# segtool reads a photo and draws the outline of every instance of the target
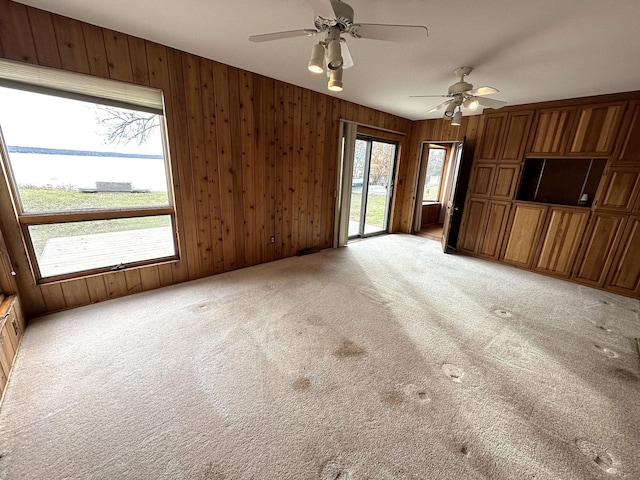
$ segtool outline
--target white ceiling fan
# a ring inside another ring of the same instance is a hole
[[[462,117],[461,107],[465,107],[472,111],[476,110],[480,105],[496,109],[503,107],[507,102],[484,97],[488,95],[499,93],[499,90],[489,86],[483,86],[474,89],[472,84],[466,82],[464,78],[471,73],[474,67],[464,66],[456,69],[454,73],[460,77],[459,81],[449,87],[447,95],[433,95],[411,96],[415,98],[443,97],[450,98],[427,112],[430,113],[445,109],[444,114],[445,118],[452,118],[452,125],[459,125]]]
[[[313,47],[312,55],[307,68],[314,73],[322,73],[325,69],[329,78],[328,88],[333,91],[341,91],[343,86],[342,81],[342,71],[354,65],[346,40],[341,35],[347,33],[356,38],[364,38],[391,41],[409,41],[422,40],[428,37],[427,27],[416,25],[394,25],[388,24],[354,23],[354,12],[351,6],[339,0],[307,0],[313,9],[316,15],[314,22],[315,28],[307,28],[303,29],[270,33],[250,36],[249,40],[253,42],[263,42],[301,36],[312,36],[323,33],[325,38]]]

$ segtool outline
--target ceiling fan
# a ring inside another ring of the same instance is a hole
[[[312,73],[322,73],[325,69],[329,78],[328,89],[334,91],[339,91],[343,90],[342,75],[343,69],[352,67],[354,63],[347,44],[342,35],[347,33],[356,38],[364,38],[391,41],[405,41],[420,40],[428,37],[427,27],[416,25],[400,25],[361,23],[354,23],[354,12],[351,6],[340,0],[307,0],[315,13],[314,28],[309,28],[256,35],[249,36],[249,40],[253,42],[263,42],[301,36],[312,36],[322,33],[325,39],[314,45],[308,67]]]
[[[472,71],[474,67],[464,66],[456,69],[454,73],[460,77],[459,81],[449,87],[447,95],[434,95],[412,96],[414,98],[441,97],[450,98],[427,112],[430,113],[445,109],[444,118],[452,118],[452,125],[460,125],[462,114],[461,107],[465,107],[474,112],[480,105],[496,109],[503,107],[507,102],[486,98],[483,96],[499,93],[499,90],[489,86],[483,86],[474,89],[472,84],[465,81],[465,76],[469,75]]]

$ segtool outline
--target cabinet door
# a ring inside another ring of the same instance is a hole
[[[627,223],[623,237],[617,249],[614,261],[610,270],[608,278],[605,287],[611,290],[627,295],[631,294],[636,296],[640,295],[640,216],[632,216]]]
[[[618,213],[594,212],[590,222],[580,250],[573,277],[576,280],[591,286],[602,287],[614,256],[614,249],[617,245],[623,232],[627,217],[625,214]]]
[[[590,211],[556,207],[551,207],[548,215],[539,250],[534,263],[534,270],[562,277],[569,277],[587,222]]]
[[[544,221],[548,206],[542,205],[514,203],[510,218],[510,225],[507,238],[503,249],[502,260],[506,263],[525,268],[530,268],[533,260],[536,247]]]
[[[575,107],[570,108],[552,109],[542,109],[537,112],[532,131],[532,138],[530,144],[529,152],[536,154],[544,154],[557,155],[564,154],[568,142],[573,116],[575,112]]]
[[[502,149],[499,162],[509,162],[518,163],[522,161],[530,129],[533,116],[533,111],[510,113],[507,120],[507,125]]]
[[[628,167],[615,165],[609,168],[604,181],[604,186],[595,204],[600,209],[610,209],[630,212],[633,208],[640,189],[640,168],[636,167]]]
[[[476,159],[477,161],[496,162],[500,153],[501,142],[503,137],[503,132],[507,115],[506,113],[496,113],[484,115],[484,121],[480,135],[480,142]]]
[[[11,341],[9,336],[9,332],[10,324],[7,322],[4,326],[0,332],[1,337],[0,340],[0,367],[3,371],[6,377],[8,377],[13,361],[15,354],[15,349]]]
[[[640,100],[631,101],[621,129],[621,134],[618,142],[618,147],[613,158],[615,163],[621,163],[630,162],[636,164],[640,161]]]
[[[576,126],[573,133],[568,152],[566,153],[572,154],[602,156],[608,156],[611,152],[617,135],[624,110],[625,103],[621,103],[585,106],[579,109],[577,116]]]
[[[511,202],[497,202],[491,201],[488,207],[486,225],[480,241],[480,245],[478,255],[484,257],[494,259],[498,259],[508,220],[511,206]]]
[[[491,191],[494,177],[495,165],[489,164],[483,164],[481,163],[474,166],[469,186],[469,195],[489,197]]]
[[[485,199],[469,198],[465,207],[462,231],[457,248],[462,251],[476,255],[484,224],[488,201]]]
[[[492,197],[506,200],[512,200],[516,190],[518,182],[520,169],[520,165],[514,164],[499,164],[496,169],[495,182],[491,194]]]

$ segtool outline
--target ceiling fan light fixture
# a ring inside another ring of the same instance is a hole
[[[313,47],[311,58],[308,64],[308,70],[314,73],[322,73],[324,70],[323,63],[324,65],[324,59],[325,51],[324,47],[320,42]]]
[[[462,113],[460,109],[458,109],[453,116],[451,123],[452,126],[459,126],[461,125],[462,117]]]
[[[330,71],[330,75],[328,84],[328,88],[330,91],[339,92],[343,90],[342,74],[343,70],[341,66],[340,68]]]
[[[471,97],[467,99],[466,99],[462,106],[464,106],[470,110],[473,111],[477,110],[479,103],[478,99],[474,98],[475,97]]]
[[[331,70],[336,70],[341,68],[343,64],[343,59],[341,53],[340,40],[330,40],[327,44],[327,67]]]
[[[456,105],[454,101],[451,101],[447,107],[444,113],[445,118],[449,118],[453,117],[455,111]]]

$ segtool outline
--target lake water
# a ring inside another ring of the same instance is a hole
[[[96,155],[86,156],[76,154],[71,155],[10,152],[10,156],[13,172],[17,183],[21,186],[79,188],[95,188],[96,182],[116,182],[131,183],[133,189],[157,191],[167,191],[167,180],[165,170],[165,163],[163,158],[152,158],[105,156]]]

